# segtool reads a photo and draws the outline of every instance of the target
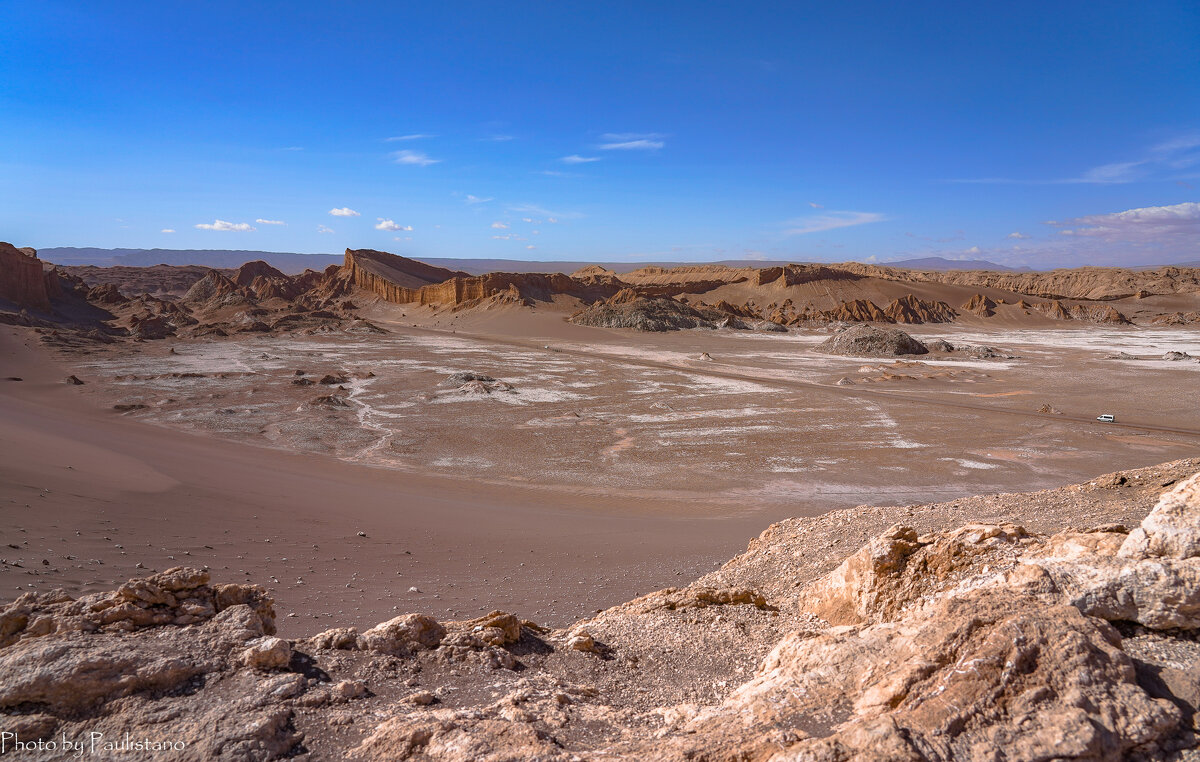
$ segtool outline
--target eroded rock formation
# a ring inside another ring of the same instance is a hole
[[[0,242],[0,300],[8,301],[20,308],[44,311],[50,310],[50,296],[47,286],[48,277],[43,271],[42,263],[37,257],[34,249],[19,249],[7,242]]]
[[[858,509],[774,524],[743,554],[692,585],[655,592],[555,631],[500,610],[466,621],[439,621],[425,614],[404,614],[364,631],[343,626],[298,641],[276,637],[272,602],[260,587],[212,584],[206,571],[178,568],[74,601],[63,594],[25,595],[0,611],[0,728],[28,741],[102,733],[182,742],[174,758],[264,760],[292,757],[418,760],[428,762],[543,760],[908,760],[1182,759],[1195,747],[1200,656],[1200,474],[1177,481],[1199,465],[1193,461],[1105,477],[1083,485],[1027,495],[1005,495],[927,507]],[[1037,518],[1144,516],[1132,533],[1116,523],[1044,534],[1010,523],[970,523],[955,529],[923,531],[915,527],[952,516],[1013,514]],[[854,524],[872,526],[887,516],[906,516],[834,567],[821,569],[828,545],[840,545]],[[1138,507],[1162,483],[1173,484],[1152,507]]]
[[[816,351],[831,354],[854,356],[877,357],[926,354],[928,350],[923,344],[899,329],[860,324],[851,326],[839,331],[816,347]]]

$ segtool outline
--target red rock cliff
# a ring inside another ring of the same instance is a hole
[[[46,277],[43,273],[42,263],[32,249],[21,250],[6,242],[0,242],[0,300],[11,302],[23,308],[45,311],[51,309]]]

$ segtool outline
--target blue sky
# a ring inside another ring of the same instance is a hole
[[[934,255],[1040,266],[1197,260],[1200,254],[1200,6],[1195,2],[1097,3],[651,3],[496,3],[0,2],[0,236],[18,245],[253,249],[320,253],[371,247],[417,256],[595,260],[711,259],[882,260]]]

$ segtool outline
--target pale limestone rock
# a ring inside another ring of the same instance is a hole
[[[781,641],[763,663],[757,676],[717,707],[704,710],[686,726],[704,748],[724,748],[732,742],[747,756],[763,755],[779,741],[764,730],[791,728],[799,739],[771,759],[918,759],[993,760],[996,748],[1004,748],[1007,760],[1031,760],[1063,757],[1118,760],[1128,751],[1170,732],[1180,720],[1179,711],[1170,701],[1152,699],[1137,685],[1131,660],[1119,649],[1120,637],[1110,626],[1066,606],[1048,606],[1035,598],[990,590],[981,590],[942,601],[918,618],[827,635],[794,634]]]
[[[445,628],[431,617],[421,614],[406,614],[380,624],[362,633],[361,639],[366,649],[397,656],[406,656],[421,648],[432,649],[438,646],[446,634]]]
[[[285,640],[271,636],[265,636],[250,642],[239,658],[241,663],[253,669],[268,670],[286,668],[292,657],[292,650],[290,644]]]
[[[1153,510],[1129,536],[1118,553],[1123,557],[1132,558],[1159,557],[1181,559],[1200,558],[1200,474],[1196,474],[1162,496]]]

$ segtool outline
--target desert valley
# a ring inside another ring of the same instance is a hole
[[[1200,270],[1187,267],[1034,271],[914,270],[853,263],[748,267],[700,265],[472,275],[376,250],[347,250],[342,265],[290,274],[259,260],[235,268],[54,266],[30,250],[0,243],[0,438],[6,454],[0,466],[0,730],[40,744],[98,733],[177,743],[170,758],[483,760],[1194,759],[1200,691],[1200,408]],[[67,758],[61,745],[19,758]]]

